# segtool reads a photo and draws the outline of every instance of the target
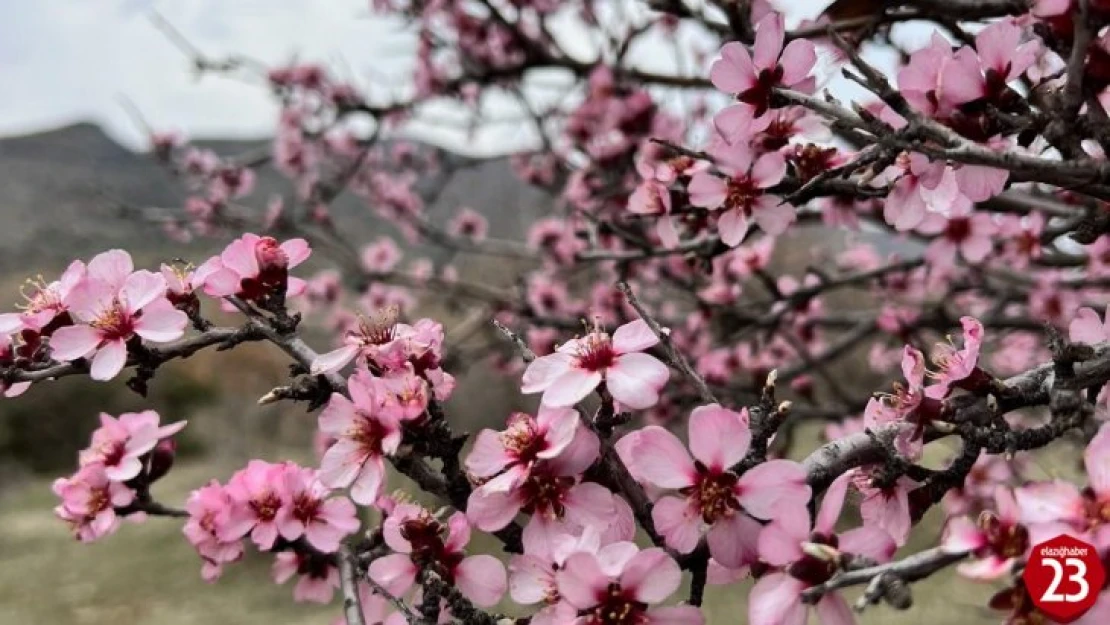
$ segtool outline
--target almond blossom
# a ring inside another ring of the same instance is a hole
[[[810,75],[816,63],[816,50],[813,43],[804,39],[795,39],[784,47],[785,32],[783,15],[774,12],[762,19],[756,26],[756,38],[751,55],[740,42],[729,42],[720,49],[722,57],[713,63],[710,70],[710,77],[715,87],[724,93],[734,94],[740,103],[754,108],[754,116],[761,116],[769,107],[774,88],[783,87],[806,93],[812,92],[816,86],[816,79]]]
[[[811,495],[804,468],[795,462],[784,460],[767,461],[739,475],[731,470],[748,452],[751,436],[747,411],[735,412],[712,403],[692,411],[689,422],[690,452],[673,434],[658,426],[648,426],[625,436],[616,445],[618,454],[637,480],[660,488],[678,490],[681,496],[667,495],[656,501],[651,513],[657,529],[665,538],[668,546],[682,553],[690,553],[706,533],[711,556],[725,567],[738,568],[755,561],[757,537],[762,521],[803,513]]]
[[[205,581],[212,582],[219,578],[224,564],[239,560],[244,554],[242,542],[239,538],[226,540],[221,537],[229,533],[226,529],[232,522],[232,514],[235,504],[226,489],[214,479],[209,484],[192,492],[186,503],[186,510],[189,515],[182,532],[204,561],[201,574]]]
[[[40,279],[27,282],[28,289],[22,293],[26,301],[19,313],[0,313],[0,335],[7,335],[29,329],[37,333],[49,334],[53,326],[63,325],[69,322],[66,314],[68,309],[67,300],[70,292],[86,277],[86,266],[84,262],[75,259],[57,280],[49,283]]]
[[[355,506],[346,497],[330,497],[332,490],[320,483],[317,470],[293,466],[286,470],[281,484],[283,505],[278,511],[276,521],[281,536],[287,540],[295,540],[303,536],[310,545],[322,553],[333,553],[338,550],[341,539],[355,532],[360,525]]]
[[[643,320],[635,320],[619,327],[611,336],[598,328],[583,337],[570,340],[559,347],[555,353],[540,357],[530,363],[523,376],[522,393],[543,393],[542,402],[551,407],[569,407],[579,402],[602,383],[615,400],[632,409],[646,409],[658,402],[659,392],[669,379],[670,371],[662,362],[643,352],[660,341]]]
[[[750,148],[740,144],[719,149],[715,155],[719,169],[727,178],[708,173],[699,173],[693,176],[688,187],[692,205],[714,210],[721,210],[717,226],[722,242],[734,248],[746,237],[752,218],[769,236],[781,235],[796,218],[794,207],[775,195],[767,193],[768,189],[778,184],[786,174],[786,163],[782,155],[776,152],[770,152],[755,158]]]
[[[896,550],[896,544],[883,530],[867,525],[841,533],[835,533],[835,526],[840,516],[848,489],[850,477],[841,475],[827,490],[811,529],[809,513],[784,515],[763,528],[758,537],[758,552],[762,561],[774,568],[773,572],[760,578],[750,594],[748,621],[751,625],[794,625],[806,623],[808,611],[813,608],[823,625],[846,625],[856,622],[846,601],[835,590],[823,594],[815,604],[810,605],[802,601],[802,591],[831,579],[839,570],[839,562],[846,556],[863,556],[879,563],[888,562]]]
[[[340,585],[338,569],[326,560],[298,551],[285,551],[276,554],[272,569],[272,577],[276,583],[282,584],[297,575],[297,581],[293,591],[294,601],[324,604],[331,602],[335,591]]]
[[[526,534],[524,538],[524,554],[512,556],[509,566],[509,593],[514,601],[522,605],[544,604],[542,608],[531,617],[531,625],[558,625],[575,620],[579,611],[568,603],[562,600],[558,590],[557,573],[563,568],[569,556],[580,552],[597,554],[602,545],[601,534],[587,527],[579,535],[561,534],[554,536],[552,541],[534,541]]]
[[[369,575],[392,595],[401,596],[413,586],[420,568],[429,567],[441,576],[447,583],[455,585],[463,595],[479,606],[487,607],[496,604],[507,590],[506,570],[500,561],[489,555],[466,556],[463,549],[470,539],[470,527],[464,514],[456,512],[444,523],[419,506],[412,504],[398,504],[383,523],[383,534],[387,545],[397,553],[376,559],[370,564]]]
[[[89,262],[86,278],[71,290],[66,300],[75,324],[57,329],[50,340],[53,357],[59,360],[70,361],[86,357],[91,359],[90,377],[100,381],[110,380],[122,370],[127,361],[127,342],[137,336],[152,342],[169,342],[181,337],[188,322],[187,316],[174,308],[165,297],[166,285],[163,276],[144,270],[134,271],[130,254],[121,250],[115,250],[98,255]]]
[[[1023,558],[1036,541],[1031,539],[1029,531],[1019,520],[1019,510],[1012,491],[999,485],[995,492],[996,512],[984,511],[975,522],[966,517],[951,518],[946,525],[941,547],[947,551],[954,553],[970,553],[975,561],[961,564],[958,568],[960,573],[970,578],[990,580],[997,579],[1009,573],[1019,558]],[[1044,535],[1045,540],[1051,535]]]
[[[247,233],[229,244],[220,255],[212,258],[197,269],[197,273],[204,276],[204,287],[207,294],[214,297],[238,296],[247,301],[259,302],[269,297],[279,295],[283,298],[300,294],[306,288],[303,280],[289,276],[288,271],[304,262],[312,251],[305,239],[291,239],[279,244],[275,238]]]
[[[653,623],[675,625],[702,625],[705,620],[699,609],[693,606],[651,607],[665,600],[677,590],[681,581],[681,571],[673,559],[662,549],[652,548],[641,551],[634,543],[618,542],[600,548],[596,554],[580,551],[569,556],[560,570],[555,573],[558,592],[562,600],[583,614],[574,623],[582,625],[620,625],[624,623]]]
[[[79,457],[81,466],[96,464],[102,465],[105,477],[114,482],[125,482],[139,475],[144,468],[144,460],[161,440],[171,437],[185,427],[185,421],[159,427],[160,416],[153,409],[137,413],[123,413],[117,418],[105,413],[100,414],[100,427],[92,433],[90,447],[82,451]]]
[[[351,488],[350,495],[357,504],[370,505],[380,496],[385,478],[384,456],[396,453],[402,438],[400,424],[393,411],[387,409],[382,391],[368,372],[360,371],[348,379],[347,385],[350,398],[334,392],[319,418],[320,432],[335,438],[322,457],[319,480],[330,488]]]
[[[76,538],[83,542],[92,542],[114,533],[120,525],[121,518],[116,509],[132,503],[135,497],[134,491],[120,483],[109,479],[102,464],[93,463],[82,467],[71,478],[60,478],[53,483],[52,490],[63,501],[54,510],[57,517],[69,523]]]

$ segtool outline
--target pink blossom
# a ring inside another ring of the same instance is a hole
[[[202,576],[205,581],[215,581],[221,574],[223,564],[236,561],[243,556],[243,544],[240,539],[226,540],[222,538],[232,520],[232,512],[235,504],[225,488],[213,479],[209,484],[192,492],[185,504],[189,517],[183,528],[183,533],[204,561]]]
[[[305,290],[305,281],[288,276],[288,271],[304,262],[312,252],[305,239],[291,239],[280,244],[273,238],[247,233],[229,244],[220,255],[209,260],[197,269],[197,273],[205,276],[204,284],[206,294],[215,297],[237,296],[249,301],[259,302],[275,295],[286,297],[298,295]]]
[[[121,483],[109,479],[105,472],[104,466],[99,464],[89,464],[80,468],[76,474],[69,478],[60,478],[53,483],[52,490],[63,501],[55,509],[55,515],[70,524],[77,539],[83,542],[92,542],[114,533],[120,525],[120,518],[115,509],[132,504],[136,493]]]
[[[601,536],[595,531],[587,528],[578,535],[560,534],[554,536],[551,541],[529,542],[529,537],[525,535],[524,554],[512,556],[509,566],[509,592],[514,602],[523,605],[542,603],[543,607],[532,616],[531,624],[536,625],[560,625],[574,620],[578,612],[574,607],[560,598],[556,576],[571,555],[581,552],[597,554],[602,544]]]
[[[784,47],[785,35],[783,15],[773,12],[762,19],[756,26],[756,38],[751,55],[740,42],[729,42],[720,49],[722,57],[711,65],[710,77],[715,87],[724,93],[735,94],[739,102],[755,108],[755,116],[761,116],[770,106],[770,100],[776,87],[783,87],[810,94],[815,88],[817,82],[810,74],[816,63],[816,50],[813,43],[805,39],[795,39]]]
[[[391,237],[379,237],[376,241],[364,247],[361,254],[363,268],[369,272],[383,274],[393,271],[402,259],[402,252]]]
[[[737,247],[746,235],[752,218],[768,234],[774,236],[781,235],[796,218],[794,207],[775,195],[769,194],[765,190],[778,184],[786,174],[786,164],[782,155],[776,152],[766,153],[755,159],[750,148],[742,144],[724,147],[714,154],[718,161],[718,168],[729,177],[725,179],[709,173],[697,173],[691,180],[688,187],[691,204],[713,210],[719,209],[723,211],[718,219],[718,231],[723,242],[731,247]]]
[[[901,366],[907,385],[895,384],[893,394],[869,400],[864,413],[864,422],[868,428],[875,429],[888,424],[896,423],[903,424],[894,440],[895,448],[911,460],[920,457],[922,446],[922,434],[925,425],[929,423],[939,410],[938,398],[948,391],[945,387],[935,386],[925,387],[925,359],[920,351],[907,345],[902,352]]]
[[[87,277],[68,294],[67,304],[76,324],[57,329],[50,340],[53,355],[57,360],[70,361],[85,357],[91,357],[90,377],[104,382],[116,376],[127,363],[127,341],[137,336],[152,342],[169,342],[181,337],[189,320],[183,312],[174,309],[165,296],[166,284],[163,276],[144,270],[134,272],[130,254],[121,250],[115,250],[98,255],[89,263]]]
[[[294,588],[294,601],[324,604],[331,602],[335,591],[340,585],[338,569],[324,559],[297,551],[284,551],[276,554],[272,570],[273,580],[279,584],[283,584],[295,575],[299,577]]]
[[[763,576],[752,590],[749,599],[749,624],[754,625],[793,625],[805,623],[810,607],[814,608],[821,622],[827,625],[854,623],[854,617],[845,600],[835,591],[826,592],[813,606],[803,603],[801,593],[807,588],[825,582],[838,572],[842,554],[863,556],[880,563],[889,561],[896,549],[895,543],[883,530],[866,525],[837,535],[834,530],[847,494],[850,476],[842,475],[828,487],[811,529],[809,515],[804,511],[799,514],[784,515],[762,529],[758,538],[759,555],[765,563],[775,568],[775,572]]]
[[[669,378],[669,369],[657,359],[642,352],[658,343],[658,339],[643,320],[636,320],[620,326],[611,336],[597,328],[585,337],[566,341],[555,353],[541,357],[530,363],[523,376],[522,392],[529,394],[543,392],[543,404],[554,407],[569,407],[580,401],[602,383],[615,400],[632,409],[646,409],[658,401],[659,393]]]
[[[942,549],[952,553],[969,553],[976,559],[972,562],[960,564],[959,573],[972,578],[990,580],[997,579],[1009,573],[1017,559],[1024,557],[1032,545],[1028,530],[1019,521],[1019,510],[1012,491],[1008,488],[1000,486],[995,491],[996,513],[983,512],[976,523],[965,516],[949,519],[942,542]]]
[[[474,450],[467,459],[467,468],[480,479],[488,479],[472,492],[467,505],[467,516],[475,526],[485,531],[494,531],[503,528],[522,510],[532,515],[524,531],[525,538],[535,543],[551,539],[555,534],[572,532],[585,528],[603,532],[612,525],[618,512],[616,499],[610,491],[599,484],[581,481],[582,475],[599,456],[599,439],[587,428],[577,425],[578,417],[574,409],[555,409],[541,407],[540,418],[534,421],[527,415],[518,413],[510,422],[509,429],[500,434],[487,430],[480,435]],[[543,441],[536,428],[557,428],[553,447]],[[549,411],[566,412],[554,417],[544,415]],[[568,429],[572,433],[569,442],[564,438]],[[575,426],[569,429],[565,424],[572,419]]]
[[[1103,424],[1084,452],[1084,467],[1089,480],[1089,486],[1082,491],[1068,481],[1056,480],[1029,483],[1015,489],[1014,495],[1019,511],[1019,517],[1034,536],[1034,544],[1040,537],[1047,539],[1070,527],[1072,533],[1083,537],[1093,543],[1100,550],[1110,547],[1110,424]]]
[[[616,445],[617,452],[634,477],[659,488],[679,490],[681,496],[665,496],[656,502],[652,510],[656,528],[665,537],[668,546],[682,553],[692,552],[702,536],[706,534],[711,555],[724,566],[737,569],[755,560],[759,521],[803,513],[811,495],[804,468],[793,461],[771,459],[739,475],[731,470],[747,453],[752,438],[746,409],[738,413],[713,404],[694,409],[689,420],[690,447],[693,457],[673,434],[658,426],[649,426],[626,435]]]
[[[474,241],[483,241],[487,235],[489,227],[488,222],[484,216],[473,209],[469,208],[462,208],[451,222],[450,227],[452,233],[456,236]]]
[[[82,451],[79,456],[81,466],[100,464],[106,477],[113,482],[125,482],[138,476],[144,467],[143,459],[153,450],[160,440],[169,438],[185,427],[185,420],[170,425],[159,427],[160,416],[153,409],[137,413],[123,413],[117,419],[105,413],[100,414],[100,427],[92,433],[90,447]]]
[[[567,558],[562,569],[555,573],[559,596],[574,608],[595,616],[578,620],[586,625],[606,625],[619,622],[608,615],[623,615],[626,622],[663,623],[674,625],[702,625],[705,621],[699,609],[693,606],[650,607],[665,600],[678,590],[681,580],[681,571],[673,559],[662,549],[652,548],[640,551],[634,543],[614,543],[601,548],[596,555],[588,552],[577,552]]]
[[[338,550],[342,538],[356,531],[360,525],[355,506],[345,497],[329,498],[330,490],[319,481],[317,471],[294,466],[286,470],[281,484],[283,505],[278,511],[276,522],[281,536],[287,540],[295,540],[303,536],[311,546],[323,553],[333,553]]]
[[[861,496],[859,504],[860,514],[866,526],[880,529],[893,540],[896,545],[903,546],[908,539],[912,524],[909,500],[909,494],[918,484],[904,475],[896,480],[893,484],[883,487],[876,486],[874,478],[866,469],[860,468],[846,473]]]
[[[385,406],[385,400],[368,372],[360,371],[348,379],[349,398],[334,392],[319,418],[320,431],[335,438],[334,442],[322,456],[319,480],[329,488],[351,488],[351,498],[357,503],[370,506],[380,496],[385,478],[384,456],[395,454],[402,438],[399,422]]]
[[[430,319],[421,319],[412,325],[399,322],[397,318],[399,312],[397,307],[388,307],[371,318],[358,317],[354,326],[344,334],[342,347],[319,356],[312,364],[312,373],[324,373],[339,370],[353,360],[360,357],[377,368],[388,371],[404,369],[406,364],[411,364],[417,374],[439,368],[442,353],[444,337],[442,325]]]
[[[291,468],[286,464],[274,464],[258,460],[251,460],[245,468],[235,473],[226,485],[226,491],[233,503],[230,517],[221,528],[220,539],[225,542],[237,540],[249,533],[252,540],[260,549],[267,550],[272,548],[279,535],[277,519],[279,510],[287,505],[282,488],[286,473]]]
[[[1107,308],[1107,312],[1101,320],[1096,311],[1088,307],[1084,307],[1075,312],[1075,317],[1069,325],[1069,337],[1071,341],[1093,345],[1110,340],[1110,307]]]
[[[960,197],[959,187],[954,176],[943,162],[931,162],[923,155],[915,153],[902,153],[894,163],[872,182],[876,184],[894,183],[882,208],[885,221],[899,231],[907,231],[918,227],[930,213],[948,211]]]
[[[998,227],[989,213],[975,211],[970,201],[962,198],[953,204],[948,214],[929,213],[916,228],[918,232],[935,237],[926,250],[925,257],[931,264],[941,267],[950,267],[954,265],[958,252],[968,263],[977,264],[983,261],[993,250],[993,236],[998,232]]]
[[[965,316],[960,319],[963,330],[963,348],[957,349],[950,343],[941,343],[936,346],[932,359],[939,369],[934,378],[939,386],[946,389],[956,386],[965,387],[980,383],[985,375],[977,366],[984,336],[983,324],[973,317]]]
[[[396,553],[374,560],[369,567],[369,575],[392,595],[399,596],[408,591],[413,585],[420,566],[435,566],[447,583],[454,584],[461,593],[477,605],[484,607],[495,606],[507,589],[507,578],[504,566],[500,561],[489,555],[465,556],[463,549],[470,539],[470,528],[464,514],[455,512],[444,525],[427,511],[415,504],[398,504],[383,523],[383,534],[386,542]]]
[[[67,299],[71,291],[85,278],[86,266],[82,261],[77,260],[72,262],[58,280],[48,283],[41,280],[29,281],[27,290],[22,292],[26,302],[19,313],[0,313],[0,335],[7,335],[26,330],[47,334],[52,330],[51,326],[69,322],[64,318],[68,308]]]

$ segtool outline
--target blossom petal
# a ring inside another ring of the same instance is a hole
[[[630,472],[661,488],[679,489],[694,485],[695,471],[693,462],[685,447],[672,433],[659,426],[647,426],[632,435],[636,437],[626,457],[622,456],[622,460],[629,466]]]
[[[635,599],[643,603],[652,604],[662,602],[677,590],[681,582],[681,571],[677,563],[661,548],[650,548],[642,551],[631,558],[626,564],[620,578],[620,583],[623,589],[632,592]]]
[[[712,470],[723,471],[739,462],[746,454],[750,445],[751,433],[746,415],[724,408],[717,404],[711,404],[693,409],[689,421],[690,449],[694,457]]]
[[[492,556],[483,554],[464,558],[455,571],[456,585],[461,593],[475,604],[481,607],[489,607],[497,604],[505,593],[508,585],[506,572],[502,563]]]

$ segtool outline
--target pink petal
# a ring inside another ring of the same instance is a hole
[[[550,563],[532,555],[525,554],[520,556],[514,556],[509,566],[509,592],[514,602],[524,605],[530,605],[544,601],[554,582],[552,568]]]
[[[491,532],[499,530],[508,525],[520,511],[522,504],[519,494],[515,492],[499,492],[478,488],[472,492],[467,502],[466,513],[469,520],[482,531]]]
[[[728,106],[717,113],[713,119],[714,127],[725,141],[731,143],[744,142],[750,138],[754,133],[753,125],[755,108],[747,104],[739,103]]]
[[[781,198],[771,195],[765,195],[758,199],[758,204],[753,210],[753,217],[761,229],[769,235],[776,236],[783,234],[796,219],[796,211],[794,206],[783,202]]]
[[[811,496],[811,490],[806,482],[807,476],[805,469],[798,463],[786,460],[771,460],[755,467],[745,473],[740,479],[738,486],[740,491],[739,498],[741,504],[751,515],[761,519],[768,519],[795,514],[800,510],[804,510]]]
[[[350,439],[341,439],[326,450],[321,460],[319,478],[320,482],[330,488],[338,489],[349,487],[362,469],[363,465],[368,460],[368,454],[362,445]]]
[[[371,456],[366,461],[350,489],[350,496],[353,501],[361,505],[372,506],[381,495],[385,477],[384,463],[381,456]]]
[[[386,591],[395,596],[401,596],[414,584],[417,573],[417,569],[408,555],[401,554],[392,554],[373,560],[370,564],[368,571],[369,576],[377,583],[381,585]]]
[[[687,187],[690,203],[695,206],[710,209],[718,208],[726,199],[728,190],[726,182],[719,177],[708,173],[700,172],[692,177]]]
[[[128,275],[132,273],[134,268],[130,254],[123,250],[115,249],[97,255],[88,263],[87,272],[90,278],[107,283],[118,290],[124,283]]]
[[[832,533],[840,516],[852,474],[846,473],[836,478],[826,491],[814,523],[814,531],[826,534]]]
[[[127,349],[123,340],[113,340],[105,343],[96,353],[93,357],[90,369],[90,378],[99,381],[106,381],[115,377],[125,366],[127,358]]]
[[[536,421],[547,430],[544,439],[548,447],[535,455],[541,459],[550,459],[562,454],[574,439],[580,423],[578,412],[571,408],[557,408],[541,406]]]
[[[71,361],[86,356],[97,347],[101,340],[100,334],[90,326],[80,325],[68,326],[57,329],[50,338],[50,345],[53,357],[60,361]]]
[[[665,538],[667,546],[681,553],[690,553],[696,548],[702,534],[702,519],[700,513],[684,499],[671,496],[667,496],[656,501],[652,509],[652,516],[656,529]]]
[[[785,36],[784,20],[782,14],[776,12],[772,12],[762,19],[756,26],[756,36],[753,48],[753,64],[756,70],[772,69],[778,65],[778,60],[783,47]]]
[[[357,345],[350,344],[318,356],[311,364],[311,373],[315,375],[339,370],[356,357],[360,351]]]
[[[758,536],[758,551],[761,559],[772,566],[784,566],[800,559],[803,555],[801,548],[801,543],[808,538],[808,527],[799,532],[788,524],[776,521],[763,527]]]
[[[493,430],[486,429],[481,431],[475,438],[474,446],[464,463],[468,472],[476,477],[484,478],[493,476],[501,472],[506,466],[515,461],[515,457],[511,455],[501,442],[499,433]]]
[[[792,86],[807,79],[817,63],[816,48],[812,42],[805,39],[795,39],[785,46],[780,61],[783,71],[782,84]]]
[[[165,294],[166,290],[165,278],[159,273],[155,273],[145,270],[140,270],[130,275],[125,279],[121,291],[129,312],[135,312],[142,309],[148,304]]]
[[[694,457],[713,471],[723,471],[739,462],[747,452],[752,438],[747,417],[737,412],[726,409],[717,404],[696,407],[690,416],[689,425],[690,449]]]
[[[135,333],[144,339],[154,342],[168,342],[180,338],[189,322],[188,317],[184,312],[175,309],[167,303],[165,308],[152,306],[143,311],[142,315],[135,323],[134,327]]]
[[[299,238],[295,238],[286,241],[280,244],[280,248],[286,255],[288,259],[288,267],[292,268],[304,262],[311,255],[311,248],[306,240]]]
[[[497,604],[505,593],[508,587],[506,572],[502,563],[494,557],[487,555],[476,555],[465,558],[456,569],[456,585],[461,593],[477,605],[481,607],[489,607]]]
[[[653,356],[640,352],[621,354],[606,372],[606,387],[615,400],[628,408],[641,409],[649,408],[657,403],[659,391],[666,383],[670,375],[669,368]]]
[[[560,455],[548,461],[550,467],[557,475],[566,476],[577,476],[586,471],[599,457],[600,442],[597,436],[586,427],[577,427],[571,443],[564,449]]]
[[[963,47],[949,60],[944,65],[941,73],[938,94],[945,103],[952,105],[960,105],[985,96],[985,83],[979,65],[978,57],[970,47]]]
[[[632,473],[661,488],[681,489],[694,484],[695,471],[693,462],[682,443],[670,432],[659,426],[646,426],[636,433],[636,437],[627,457],[621,457]]]
[[[842,551],[859,555],[869,558],[881,563],[889,561],[897,549],[897,545],[894,539],[885,531],[877,527],[865,525],[841,534],[839,546]]]
[[[578,609],[588,609],[598,604],[600,598],[607,591],[610,579],[601,569],[597,559],[594,555],[589,553],[579,552],[568,557],[562,569],[556,573],[556,580],[560,596],[568,603]]]
[[[730,209],[722,213],[717,222],[718,233],[722,241],[730,247],[736,247],[741,243],[749,230],[750,226],[747,216],[741,211],[736,209]]]
[[[729,42],[721,48],[721,58],[713,62],[710,71],[710,78],[714,86],[723,92],[733,94],[740,93],[749,89],[755,85],[756,74],[748,50],[738,42]]]
[[[612,335],[612,346],[619,354],[627,354],[631,352],[639,352],[659,344],[659,339],[644,320],[637,319],[619,327]]]
[[[1084,503],[1080,493],[1074,485],[1061,480],[1033,483],[1015,489],[1014,495],[1021,512],[1022,521],[1027,524],[1044,523],[1058,521],[1068,521],[1083,518]]]
[[[1107,332],[1102,320],[1097,312],[1087,306],[1078,310],[1069,327],[1069,336],[1071,341],[1085,343],[1091,345],[1107,340]]]
[[[318,426],[323,433],[341,436],[356,423],[357,413],[355,405],[344,395],[337,393],[333,393],[318,418]]]
[[[620,579],[622,589],[632,592],[635,599],[643,603],[652,604],[662,602],[677,590],[681,582],[682,574],[678,564],[661,548],[650,548],[642,551],[631,558],[626,564]]]
[[[571,368],[559,377],[543,392],[542,401],[545,405],[556,407],[569,407],[574,405],[590,394],[602,382],[602,374],[598,372],[593,372],[578,368]]]
[[[529,364],[523,375],[522,382],[522,392],[528,394],[544,391],[552,385],[556,380],[570,369],[573,363],[573,357],[569,354],[559,352],[538,358]]]
[[[586,527],[592,527],[602,530],[606,528],[616,513],[613,494],[606,487],[590,482],[583,482],[571,488],[567,493],[564,501],[567,521]]]
[[[751,175],[752,182],[759,188],[764,189],[771,187],[779,183],[785,175],[786,171],[786,163],[782,155],[777,152],[769,152],[759,157],[752,166]]]
[[[981,559],[963,563],[957,567],[958,572],[966,577],[977,580],[989,581],[998,579],[1003,577],[1010,573],[1014,563],[1013,559],[1006,559],[995,556],[990,556]]]
[[[855,625],[855,619],[852,611],[845,600],[839,593],[834,591],[826,594],[816,603],[816,611],[821,625]]]
[[[749,612],[748,625],[805,625],[808,607],[800,601],[801,593],[807,586],[803,582],[783,573],[774,573],[761,578],[749,594]]]
[[[737,513],[728,518],[717,521],[710,530],[707,536],[708,547],[713,558],[723,566],[732,569],[739,569],[759,560],[759,542],[763,526],[757,521],[745,514]],[[794,542],[795,550],[798,544]]]

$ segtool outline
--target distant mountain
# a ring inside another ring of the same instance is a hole
[[[171,243],[154,224],[121,217],[118,201],[131,206],[179,207],[185,196],[181,184],[148,157],[118,145],[94,124],[82,123],[46,132],[0,139],[0,274],[6,279],[32,270],[57,266],[75,257],[85,257],[110,247],[125,247],[142,256],[158,255],[164,259],[186,254],[194,258],[222,241],[200,242],[197,247]],[[552,199],[516,178],[506,158],[477,164],[459,171],[433,204],[425,210],[429,218],[442,224],[462,206],[468,206],[488,216],[493,236],[519,239],[536,216],[549,210]],[[347,193],[333,204],[333,216],[341,230],[357,243],[394,230],[376,217],[359,199]],[[273,194],[290,195],[291,183],[270,167],[262,167],[249,204],[262,207]],[[221,154],[234,155],[267,150],[268,141],[198,141]]]

